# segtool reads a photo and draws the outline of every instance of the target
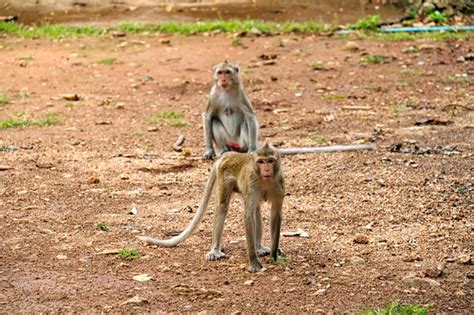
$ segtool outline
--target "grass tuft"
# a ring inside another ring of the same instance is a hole
[[[355,24],[351,24],[347,25],[348,30],[349,29],[358,30],[373,31],[377,30],[379,22],[380,22],[380,16],[378,15],[372,15],[364,18],[359,19]]]
[[[361,58],[360,61],[361,64],[379,64],[384,62],[389,57],[382,55],[368,55]]]
[[[392,302],[386,307],[382,309],[368,309],[361,312],[358,314],[365,315],[428,315],[428,308],[421,306],[417,304],[412,304],[402,305],[398,302]]]
[[[135,259],[139,257],[139,253],[137,249],[131,248],[126,248],[118,251],[118,255],[123,258],[126,259],[130,260]]]
[[[102,222],[98,222],[95,224],[95,228],[98,230],[103,231],[109,231],[109,228],[107,224]]]
[[[24,115],[22,114],[18,114],[13,117],[7,118],[0,121],[0,129],[14,128],[17,127],[40,126],[50,126],[62,124],[62,120],[58,113],[49,113],[43,118],[37,121],[32,120]]]
[[[2,106],[6,105],[10,103],[10,101],[7,95],[2,93],[0,95],[0,106]]]
[[[164,121],[168,122],[171,126],[176,127],[181,127],[188,126],[191,124],[190,123],[184,120],[184,115],[181,113],[172,110],[168,111],[165,111],[156,113],[152,115],[149,119],[149,123],[152,124],[156,124],[161,123]]]

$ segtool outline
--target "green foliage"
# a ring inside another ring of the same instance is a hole
[[[95,224],[95,228],[98,230],[103,231],[109,231],[109,228],[107,224],[102,222],[98,222]]]
[[[439,24],[442,24],[447,23],[448,19],[447,18],[444,14],[437,10],[434,11],[430,13],[429,13],[427,18],[432,22]]]
[[[381,55],[368,55],[361,58],[360,61],[361,64],[378,64],[384,62],[387,58],[387,56]]]
[[[10,101],[7,95],[3,93],[1,93],[0,96],[0,106],[6,105],[10,103]]]
[[[112,65],[116,63],[117,63],[117,59],[115,58],[104,58],[99,61],[100,64],[108,65]]]
[[[326,68],[326,63],[322,61],[313,61],[308,64],[311,69],[314,70],[325,70]]]
[[[93,26],[67,26],[59,24],[52,24],[46,23],[39,26],[27,26],[13,22],[0,22],[0,33],[11,34],[15,34],[19,36],[28,38],[37,37],[59,38],[67,36],[79,36],[83,35],[87,36],[100,35],[105,33],[105,31],[97,27]]]
[[[347,28],[350,29],[357,30],[376,31],[378,27],[378,25],[380,21],[380,16],[378,15],[372,15],[358,20],[355,24],[351,24],[347,25]]]
[[[402,32],[391,33],[385,32],[373,32],[361,34],[358,35],[360,39],[372,39],[382,41],[390,41],[394,42],[399,41],[414,41],[422,39],[431,39],[436,41],[455,40],[464,40],[474,36],[474,32],[470,32],[466,31],[464,32],[458,31],[460,32],[420,32],[416,33]]]
[[[284,256],[278,255],[276,260],[271,259],[271,262],[274,264],[282,266],[286,266],[291,264],[292,260],[292,258],[288,256]]]
[[[242,42],[241,38],[234,38],[232,41],[231,45],[235,47],[239,46],[242,46]]]
[[[361,312],[358,314],[365,315],[428,315],[428,309],[417,304],[412,304],[402,305],[398,302],[392,302],[386,307],[382,309],[368,309]]]
[[[424,73],[424,71],[420,69],[401,69],[399,73],[403,75],[420,76],[422,76]]]
[[[139,253],[137,249],[131,248],[126,248],[118,251],[118,255],[123,258],[126,259],[131,260],[135,259],[139,257]]]
[[[181,113],[171,110],[169,111],[165,111],[156,113],[152,115],[149,119],[149,123],[152,124],[156,124],[160,123],[164,121],[168,122],[170,125],[174,127],[179,127],[188,126],[191,124],[184,120],[184,115]]]
[[[48,113],[45,117],[38,121],[34,122],[35,125],[42,126],[51,126],[58,125],[62,124],[62,119],[61,119],[59,114],[57,113]]]
[[[313,136],[309,136],[308,139],[313,142],[315,142],[319,144],[323,144],[327,143],[327,140],[325,136],[323,135],[311,135]]]
[[[326,94],[321,96],[324,100],[331,101],[340,101],[345,99],[347,98],[343,95],[337,94]]]
[[[49,113],[43,118],[37,121],[32,120],[24,115],[22,114],[18,114],[13,117],[2,120],[0,120],[0,129],[12,128],[17,127],[40,126],[50,126],[62,124],[62,121],[58,113]]]

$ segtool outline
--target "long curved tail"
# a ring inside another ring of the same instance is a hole
[[[215,182],[216,176],[216,172],[218,161],[212,167],[210,175],[206,184],[205,190],[203,195],[198,209],[195,215],[189,225],[178,235],[171,238],[167,240],[161,240],[146,236],[136,236],[141,240],[149,244],[162,246],[167,247],[174,247],[179,243],[183,241],[193,233],[199,224],[208,206]]]

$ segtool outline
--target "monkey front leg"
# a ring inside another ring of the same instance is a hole
[[[261,256],[265,256],[270,254],[270,248],[266,247],[262,245],[262,227],[261,210],[260,206],[258,206],[255,212],[255,241],[257,254]]]
[[[257,256],[256,245],[256,234],[255,236],[256,228],[255,215],[254,211],[256,211],[258,206],[253,206],[258,202],[254,200],[248,200],[251,198],[247,198],[247,204],[245,208],[245,224],[246,236],[248,259],[249,263],[248,272],[256,272],[262,268],[262,265]]]
[[[215,154],[215,152],[213,146],[213,137],[212,124],[212,120],[211,116],[206,113],[202,114],[203,120],[204,133],[206,150],[203,156],[204,159],[207,160],[212,159]]]
[[[271,245],[270,254],[273,260],[276,261],[277,257],[280,252],[279,247],[280,233],[282,217],[282,205],[283,201],[281,199],[277,199],[272,201],[270,220],[270,225]]]

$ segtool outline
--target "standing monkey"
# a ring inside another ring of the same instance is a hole
[[[282,218],[282,206],[285,193],[284,186],[284,180],[281,168],[280,153],[266,145],[251,153],[245,153],[229,152],[223,155],[213,166],[199,207],[193,219],[183,232],[169,240],[160,240],[145,236],[138,236],[141,240],[151,244],[169,247],[175,246],[193,233],[201,220],[207,208],[213,187],[216,186],[216,202],[217,208],[213,222],[211,250],[206,255],[206,260],[218,260],[226,256],[221,247],[221,240],[225,221],[228,211],[231,196],[233,192],[239,192],[242,196],[244,203],[244,217],[248,258],[249,264],[248,271],[255,272],[261,269],[262,265],[256,254],[264,255],[269,254],[276,261],[279,250],[280,229]],[[260,205],[262,201],[267,201],[271,204],[270,227],[271,245],[270,249],[262,246],[262,227]]]
[[[215,82],[211,90],[206,110],[203,116],[204,132],[206,146],[206,150],[203,156],[204,159],[211,159],[214,155],[221,156],[225,151],[252,152],[257,149],[258,124],[254,110],[248,97],[245,92],[240,78],[239,67],[226,61],[213,67],[213,77]],[[214,143],[216,147],[216,152],[214,149]]]

